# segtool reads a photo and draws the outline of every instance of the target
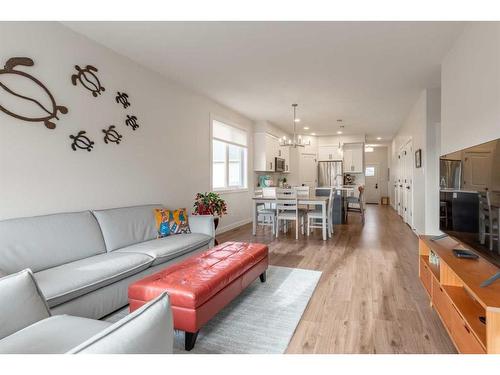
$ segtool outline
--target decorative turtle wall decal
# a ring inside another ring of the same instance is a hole
[[[32,58],[23,57],[14,57],[9,59],[0,71],[0,88],[9,94],[21,99],[25,104],[30,106],[29,110],[36,114],[21,114],[13,112],[0,103],[0,110],[13,117],[24,121],[33,122],[43,122],[46,127],[53,130],[56,126],[51,120],[54,119],[59,120],[58,112],[64,114],[68,113],[67,107],[57,105],[52,94],[41,81],[29,74],[21,70],[16,70],[16,66],[26,66],[30,67],[34,65]],[[29,81],[21,84],[27,84],[37,86],[41,89],[41,96],[37,98],[32,98],[19,93],[12,89],[2,82],[2,76],[6,77],[10,75],[19,76],[21,80]]]
[[[127,120],[126,118],[125,123],[127,126],[131,126],[134,131],[139,127],[139,124],[137,122],[137,118],[135,115],[129,116],[131,115],[127,115]]]
[[[117,96],[115,98],[116,102],[120,104],[121,103],[125,109],[131,105],[129,101],[128,100],[129,97],[128,94],[124,93],[117,92]]]
[[[86,150],[90,152],[93,148],[94,142],[89,139],[86,135],[86,131],[79,131],[77,135],[76,136],[72,135],[70,135],[69,139],[73,139],[73,143],[71,145],[72,149],[77,152],[77,148]]]
[[[76,69],[78,73],[72,75],[71,80],[75,87],[79,81],[82,86],[88,90],[91,91],[93,96],[96,97],[106,90],[101,84],[98,78],[95,73],[99,70],[93,66],[89,65],[82,69],[77,65],[75,65],[75,69]]]
[[[104,141],[107,145],[110,141],[111,142],[118,144],[119,144],[123,136],[116,131],[115,128],[117,128],[113,125],[110,125],[108,129],[104,129],[102,130],[105,135],[104,137]]]

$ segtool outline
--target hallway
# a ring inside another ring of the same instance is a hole
[[[348,225],[337,225],[332,240],[322,241],[319,229],[310,237],[301,237],[297,242],[291,233],[276,240],[272,237],[270,229],[259,227],[256,236],[251,236],[251,223],[217,236],[218,242],[231,241],[263,242],[269,245],[271,265],[319,270],[323,272],[321,279],[288,347],[287,353],[456,353],[455,349],[436,313],[430,308],[427,296],[418,278],[418,242],[416,236],[389,206],[368,205],[366,212],[366,224],[361,226],[359,216],[350,214]]]

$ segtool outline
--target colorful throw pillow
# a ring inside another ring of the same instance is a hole
[[[187,209],[184,208],[175,210],[162,209],[158,208],[159,209],[155,209],[155,217],[158,234],[158,238],[162,238],[174,234],[191,233],[189,226],[188,219]]]

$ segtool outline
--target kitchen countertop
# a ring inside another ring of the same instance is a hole
[[[448,188],[443,188],[445,189],[440,189],[441,192],[449,192],[466,193],[473,193],[477,194],[478,192],[479,191],[467,190],[462,189]]]
[[[319,186],[315,188],[312,189],[326,189],[333,188],[337,190],[344,190],[348,191],[353,190],[357,187],[355,186],[345,186],[335,187],[323,186]],[[256,186],[255,191],[258,191],[262,189],[264,187],[257,187]],[[288,188],[279,188],[281,189],[288,189],[290,190],[294,188],[295,187],[286,187]],[[268,187],[265,188],[278,188],[280,187],[274,186],[270,186]],[[299,186],[297,187],[302,187],[300,186]]]

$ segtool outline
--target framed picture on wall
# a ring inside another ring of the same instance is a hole
[[[421,149],[418,149],[415,153],[415,167],[417,168],[421,168],[422,164],[422,153]]]

